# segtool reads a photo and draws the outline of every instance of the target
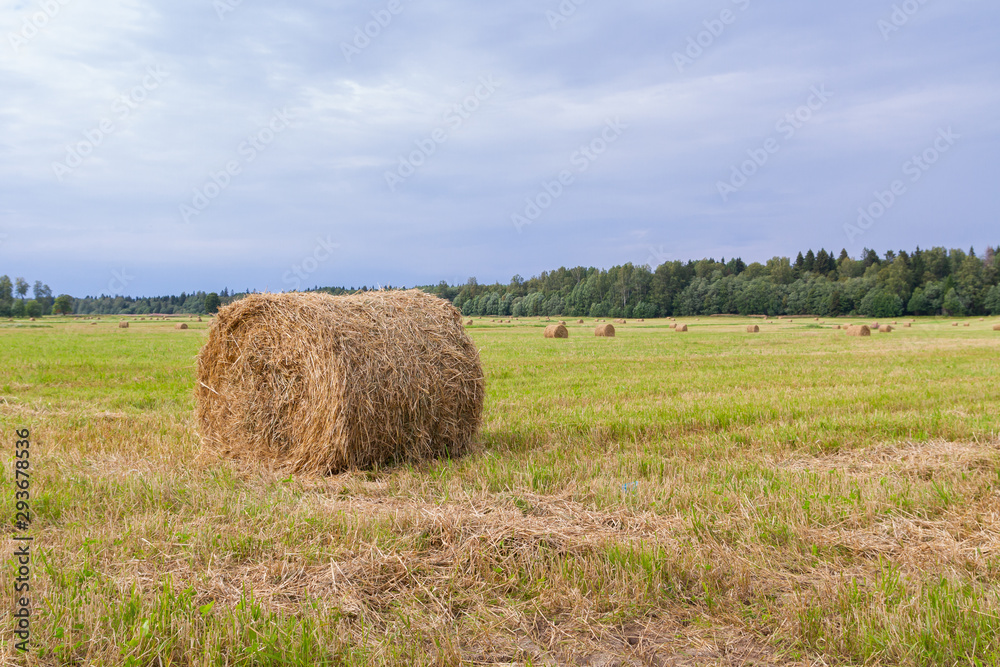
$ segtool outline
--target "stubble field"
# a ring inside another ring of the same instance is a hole
[[[489,393],[475,453],[456,459],[319,477],[290,476],[201,456],[193,413],[194,357],[205,338],[208,321],[176,331],[170,321],[135,321],[125,330],[109,317],[95,324],[53,318],[0,325],[0,447],[3,463],[0,508],[13,535],[15,429],[31,430],[32,650],[25,657],[13,649],[15,547],[8,546],[1,572],[3,659],[8,664],[188,665],[548,664],[631,665],[852,664],[863,665],[999,665],[1000,654],[1000,336],[990,320],[952,328],[950,320],[925,318],[891,333],[856,339],[809,318],[768,324],[744,318],[684,318],[691,331],[677,334],[662,320],[620,325],[613,340],[593,337],[594,320],[569,325],[569,340],[544,339],[538,320],[501,324],[479,319],[468,330],[480,349]],[[744,332],[750,321],[761,323],[758,335]]]

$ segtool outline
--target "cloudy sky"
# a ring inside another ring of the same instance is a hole
[[[499,4],[431,0],[370,0],[348,3],[242,0],[0,0],[0,272],[47,282],[56,293],[141,295],[224,288],[284,290],[315,285],[374,285],[507,280],[566,265],[656,264],[671,259],[742,256],[748,262],[812,247],[850,251],[996,245],[1000,170],[1000,7],[992,0],[846,0],[818,3],[784,0],[616,0],[508,0]]]

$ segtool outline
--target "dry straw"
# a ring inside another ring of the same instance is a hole
[[[688,328],[686,324],[678,324],[675,329],[675,331],[680,332],[687,332]]]
[[[569,335],[568,330],[563,324],[553,324],[545,327],[544,334],[544,338],[568,338]]]
[[[865,325],[852,325],[848,326],[846,331],[848,336],[871,336],[871,331],[869,327]]]
[[[173,328],[180,330],[184,330],[188,329],[188,324],[186,323],[176,323]]]
[[[254,294],[222,308],[210,326],[208,340],[199,354],[196,411],[203,447],[220,455],[267,462],[282,470],[328,473],[390,461],[417,460],[443,455],[458,455],[468,449],[480,424],[485,393],[484,379],[477,349],[462,327],[461,314],[445,300],[413,290],[376,292],[336,297],[320,293]]]
[[[749,333],[758,333],[760,330],[758,325],[752,324],[751,325],[747,325],[746,330]]]
[[[126,321],[120,321],[118,325],[119,328],[129,328],[129,323]]]
[[[601,324],[596,327],[595,332],[595,337],[615,337],[615,331],[614,327],[610,324]]]

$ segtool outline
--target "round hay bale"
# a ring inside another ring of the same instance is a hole
[[[36,318],[35,317],[30,317],[30,320],[28,320],[32,322],[36,321]]]
[[[842,329],[841,328],[841,325],[838,324],[833,326],[833,329],[838,330]]]
[[[183,323],[176,323],[173,328],[180,330],[184,330],[188,329],[188,325],[189,324],[181,322]]]
[[[887,325],[883,325],[877,330],[881,333],[889,333],[893,331],[893,327],[891,325],[885,324]]]
[[[679,324],[675,326],[675,331],[680,332],[687,332],[688,328],[686,324]]]
[[[997,324],[993,325],[993,330],[996,331],[1000,331],[1000,324]]]
[[[339,297],[320,293],[253,294],[223,307],[210,325],[208,339],[199,353],[196,390],[196,413],[203,447],[220,455],[269,462],[278,469],[325,474],[392,461],[419,460],[441,455],[456,456],[467,450],[480,424],[485,393],[484,378],[476,346],[464,331],[461,314],[448,302],[419,290],[370,292]]]
[[[672,322],[669,326],[669,328],[674,329],[676,328],[677,324]]]
[[[615,337],[615,330],[612,324],[601,324],[596,327],[595,332],[595,337]]]
[[[903,326],[906,328],[911,328],[912,326],[912,324],[908,322],[906,324],[905,322]]]
[[[847,327],[847,335],[854,336],[871,336],[871,330],[868,326],[864,325],[852,325]]]
[[[97,325],[97,322],[95,321],[90,322],[91,325]]]
[[[958,326],[958,323],[957,322],[953,322],[951,326],[956,327]]]
[[[197,318],[197,322],[202,322],[202,320],[201,316],[198,316]]]
[[[759,326],[755,324],[750,324],[752,325],[747,325],[746,330],[749,333],[757,333],[760,331]]]
[[[644,319],[640,318],[640,319],[636,320],[640,323],[644,323]]]
[[[118,328],[129,328],[129,322],[125,321],[120,321],[118,324]]]
[[[970,325],[971,324],[967,322],[962,325],[965,327],[969,327]]]
[[[563,324],[554,324],[545,326],[544,335],[545,338],[561,338],[563,339],[568,338],[568,330]]]
[[[470,319],[465,322],[466,327],[467,326],[469,326],[473,325],[473,321],[474,320]]]
[[[615,319],[612,321],[616,324],[624,324],[626,323],[626,319],[622,319],[618,318],[620,319]]]
[[[584,324],[584,320],[583,319],[579,319],[577,322],[577,324]]]

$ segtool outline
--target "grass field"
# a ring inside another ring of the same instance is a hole
[[[11,643],[16,569],[11,540],[0,573],[4,664],[192,665],[545,664],[624,665],[1000,665],[1000,335],[989,320],[955,328],[946,319],[918,319],[912,328],[855,339],[809,318],[761,324],[761,334],[745,333],[746,318],[702,318],[677,334],[662,320],[622,325],[613,340],[593,337],[593,320],[569,325],[569,340],[544,339],[538,320],[499,325],[480,319],[468,329],[480,348],[489,391],[476,453],[465,457],[320,478],[290,477],[200,456],[193,414],[194,356],[206,337],[207,321],[180,332],[168,321],[135,321],[125,330],[111,317],[94,324],[55,319],[0,324],[0,451],[4,460],[0,505],[13,535],[15,428],[32,429],[32,652],[20,657]]]

